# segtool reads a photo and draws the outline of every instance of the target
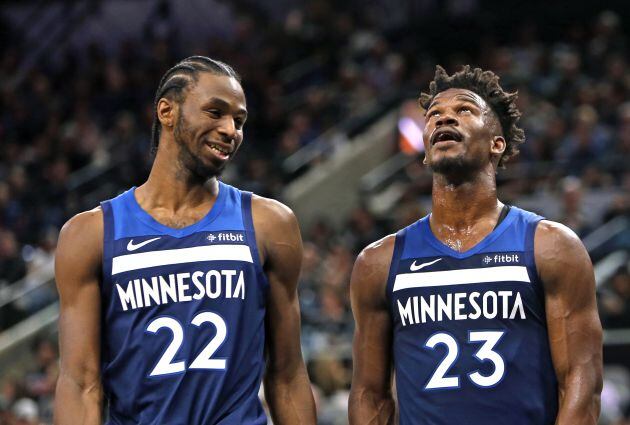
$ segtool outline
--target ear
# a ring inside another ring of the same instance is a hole
[[[492,138],[491,149],[490,151],[492,155],[499,155],[499,156],[503,154],[506,148],[506,143],[505,139],[501,136],[496,136]]]
[[[427,164],[428,166],[428,156],[426,152],[425,151],[424,159],[423,157],[422,164],[426,166]]]
[[[176,120],[177,108],[177,104],[173,101],[166,98],[161,98],[158,102],[156,109],[157,115],[158,118],[163,127],[167,127],[168,128],[173,127]]]

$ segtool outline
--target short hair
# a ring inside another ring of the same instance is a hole
[[[199,73],[206,72],[216,75],[232,77],[240,83],[241,79],[234,69],[226,63],[203,56],[191,56],[181,61],[171,68],[162,76],[155,94],[153,109],[153,119],[151,139],[152,144],[151,152],[155,154],[159,145],[160,131],[160,123],[157,114],[157,106],[160,99],[165,97],[182,103],[184,90],[189,87],[191,82],[197,82]]]
[[[426,110],[437,94],[451,88],[459,88],[469,90],[477,94],[485,100],[496,115],[501,126],[502,132],[506,142],[506,148],[498,162],[498,166],[504,168],[504,163],[519,152],[518,146],[525,141],[524,130],[517,125],[521,115],[516,104],[517,92],[505,92],[499,84],[499,77],[491,71],[484,71],[479,68],[472,69],[469,65],[465,65],[461,70],[449,76],[443,67],[437,64],[434,79],[429,86],[429,93],[421,93],[419,100],[420,105]]]

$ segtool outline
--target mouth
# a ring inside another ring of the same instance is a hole
[[[445,128],[441,129],[437,129],[434,133],[431,138],[431,146],[438,145],[436,144],[447,142],[460,142],[463,140],[463,136],[459,132],[454,129],[450,128]]]
[[[205,144],[210,150],[214,155],[223,160],[227,160],[232,155],[233,151],[233,147],[226,147],[225,145],[213,142],[206,142]]]

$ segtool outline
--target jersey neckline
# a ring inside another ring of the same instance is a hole
[[[443,253],[452,257],[461,258],[465,258],[478,253],[496,240],[512,223],[516,216],[516,208],[511,206],[506,217],[493,230],[474,246],[467,250],[462,252],[453,249],[438,239],[434,234],[430,226],[430,220],[431,214],[427,215],[422,222],[421,231],[425,234],[426,238],[431,245]]]
[[[228,190],[227,185],[218,180],[218,195],[213,205],[206,215],[196,222],[188,226],[181,228],[175,228],[167,226],[159,222],[141,207],[135,196],[136,186],[131,187],[128,192],[128,204],[137,218],[145,224],[157,230],[162,233],[178,237],[186,236],[191,234],[202,228],[216,219],[220,214],[224,208]]]

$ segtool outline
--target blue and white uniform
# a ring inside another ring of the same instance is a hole
[[[401,424],[426,425],[554,425],[558,409],[557,382],[551,358],[546,322],[543,287],[536,270],[534,256],[534,234],[541,217],[513,206],[503,221],[482,241],[466,252],[457,252],[439,241],[431,231],[428,216],[398,232],[387,287],[387,292],[393,324],[393,354]]]
[[[140,424],[182,425],[209,424],[234,425],[268,423],[258,395],[264,365],[265,311],[268,283],[260,264],[251,212],[251,193],[243,192],[220,182],[218,197],[210,212],[198,222],[185,228],[175,229],[160,224],[139,206],[134,195],[135,188],[101,204],[104,217],[104,246],[102,287],[102,381],[109,404],[109,425]]]

